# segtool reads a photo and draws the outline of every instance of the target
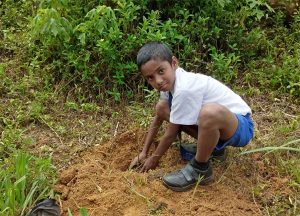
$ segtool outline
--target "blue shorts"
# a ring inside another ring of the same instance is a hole
[[[220,150],[226,147],[227,146],[242,147],[248,144],[251,139],[253,138],[254,132],[254,125],[250,114],[245,115],[235,114],[238,120],[238,126],[234,135],[228,140],[220,140],[215,148],[216,150]]]

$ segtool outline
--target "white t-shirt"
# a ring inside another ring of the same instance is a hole
[[[181,68],[178,68],[175,73],[175,82],[173,90],[170,91],[173,97],[172,102],[170,117],[170,122],[175,124],[188,125],[197,125],[198,116],[202,106],[208,103],[217,103],[222,105],[228,108],[232,112],[236,114],[246,115],[247,113],[251,113],[251,109],[241,97],[235,93],[229,88],[222,83],[211,77],[202,74],[198,74],[187,72]],[[169,92],[160,92],[160,99],[168,100],[169,96]]]

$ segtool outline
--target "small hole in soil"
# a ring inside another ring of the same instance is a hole
[[[122,165],[118,168],[122,171],[127,171],[129,167],[130,163],[127,163]]]

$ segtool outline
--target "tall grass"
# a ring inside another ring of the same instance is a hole
[[[283,150],[287,151],[300,152],[300,139],[296,139],[279,146],[271,146],[259,148],[246,151],[245,151],[240,154],[246,154],[258,152],[263,152],[270,153],[274,151]],[[294,147],[291,147],[289,146],[297,143],[299,143],[298,146]]]
[[[1,164],[0,175],[0,215],[25,215],[31,206],[41,199],[52,195],[53,193],[50,185],[54,182],[49,178],[49,174],[54,174],[53,167],[51,163],[50,159],[43,159],[37,158],[21,150],[16,150],[9,158],[5,158]]]

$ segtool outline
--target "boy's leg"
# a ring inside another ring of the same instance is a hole
[[[204,105],[199,114],[198,125],[198,133],[197,152],[195,158],[183,168],[173,173],[166,175],[163,179],[163,183],[168,187],[176,191],[184,191],[192,187],[200,180],[200,184],[205,184],[209,182],[213,179],[212,168],[209,159],[211,154],[218,143],[219,139],[224,140],[228,140],[234,135],[238,125],[238,121],[237,117],[226,108],[220,104],[211,104]]]
[[[197,152],[195,158],[197,162],[204,163],[209,160],[210,156],[217,144],[219,140],[227,140],[231,138],[234,134],[236,130],[238,125],[238,121],[236,116],[230,111],[225,107],[221,105],[211,103],[213,104],[208,104],[204,105],[199,114],[198,123],[198,131]]]
[[[182,125],[181,128],[182,131],[196,139],[198,142],[198,129],[199,131],[198,125]],[[218,161],[224,161],[226,160],[226,156],[227,154],[225,148],[218,150],[215,148],[211,154],[210,157],[212,159],[214,159]],[[196,147],[194,154],[196,154]]]
[[[205,132],[211,124],[215,127],[221,124],[225,124],[225,134],[223,134],[223,130],[221,128],[221,136],[217,140],[217,141],[214,145],[213,150],[217,143],[219,139],[226,140],[230,138],[234,133],[236,129],[237,125],[237,120],[234,114],[230,112],[227,108],[218,104],[208,104],[204,105],[199,114],[199,121],[198,125],[182,125],[181,128],[182,131],[193,137],[199,141],[201,138],[201,145],[203,142],[203,136],[199,137],[202,130]],[[157,115],[161,121],[165,121],[169,122],[170,111],[169,104],[167,100],[160,100],[156,105],[155,110]],[[208,160],[201,160],[202,155],[198,153],[200,150],[197,143],[197,149],[196,160],[200,162],[206,161]],[[229,136],[227,129],[230,129],[232,125],[236,128],[230,131],[229,132]],[[231,124],[228,126],[226,126],[226,118],[230,119],[227,124]],[[210,138],[206,139],[205,137],[204,141],[211,141]],[[208,158],[211,156],[212,151],[209,152]],[[200,155],[200,159],[198,159],[198,155]],[[231,123],[235,120],[236,122]],[[206,151],[205,155],[208,154]]]

